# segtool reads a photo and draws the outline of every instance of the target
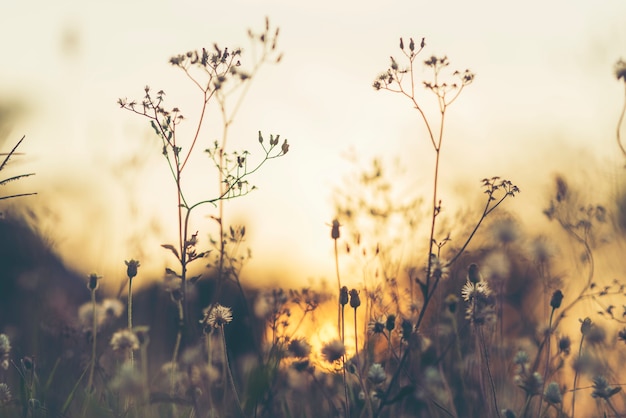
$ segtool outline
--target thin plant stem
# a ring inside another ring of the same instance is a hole
[[[579,369],[575,367],[575,372],[572,391],[572,415],[571,413],[572,418],[575,418],[575,402],[577,387],[577,382],[579,374]],[[581,333],[581,340],[579,346],[578,360],[579,359],[580,359],[582,355],[582,348],[585,336],[584,333]]]
[[[242,407],[237,390],[235,386],[234,379],[232,373],[228,356],[227,348],[224,330],[224,326],[223,324],[219,327],[220,331],[220,335],[222,340],[223,345],[225,370],[227,373],[228,378],[230,382],[232,391],[239,411],[242,417],[246,417]]]
[[[485,360],[488,379],[489,379],[490,387],[496,414],[498,418],[500,417],[500,411],[498,406],[495,385],[492,374],[489,359],[489,354],[486,346],[483,329],[479,325],[478,329],[479,333],[479,339]]]
[[[92,346],[92,353],[90,363],[89,375],[87,387],[88,390],[91,390],[93,384],[93,380],[96,360],[97,336],[97,314],[96,293],[96,289],[92,288],[90,294],[91,292],[92,316],[92,339],[93,337]]]
[[[551,343],[550,341],[552,333],[552,323],[555,310],[556,308],[552,307],[549,320],[549,325],[546,337],[548,340],[546,350],[547,350],[546,355],[546,364],[544,372],[543,380],[542,385],[542,393],[543,393],[548,375],[550,364],[550,355]],[[541,416],[541,413],[543,401],[543,396],[540,396],[539,406],[538,411],[539,416]]]
[[[129,277],[128,288],[128,330],[131,331],[133,326],[132,323],[132,277]],[[134,363],[134,354],[132,348],[130,351],[130,364],[133,365]]]

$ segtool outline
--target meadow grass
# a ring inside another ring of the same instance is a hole
[[[229,130],[257,72],[268,63],[279,63],[278,32],[267,20],[261,33],[248,32],[256,57],[249,63],[243,49],[214,46],[173,56],[170,61],[197,89],[203,101],[197,121],[187,121],[179,107],[166,107],[166,93],[145,87],[142,100],[119,99],[120,107],[149,121],[172,177],[178,236],[161,246],[173,264],[164,271],[163,286],[157,289],[160,315],[146,316],[148,306],[133,289],[133,281],[142,279],[140,259],[123,260],[127,275],[117,297],[100,293],[97,273],[85,278],[88,296],[65,327],[72,334],[71,348],[62,343],[24,347],[17,332],[0,332],[0,416],[37,417],[560,417],[626,416],[622,369],[626,336],[626,288],[618,278],[607,283],[597,276],[597,257],[626,233],[626,209],[617,202],[587,202],[565,176],[558,176],[543,213],[553,223],[577,262],[575,273],[558,272],[567,265],[557,258],[558,241],[525,233],[506,206],[521,191],[512,181],[493,175],[477,180],[476,196],[483,196],[479,207],[468,206],[466,219],[445,219],[447,204],[440,187],[445,146],[453,148],[455,139],[443,135],[449,110],[476,78],[470,70],[451,70],[448,57],[425,56],[426,39],[399,40],[399,58],[391,57],[389,65],[373,82],[374,89],[397,95],[416,111],[426,130],[433,157],[432,185],[428,197],[396,193],[395,174],[378,158],[335,195],[336,217],[329,226],[333,257],[327,261],[337,276],[315,287],[255,289],[242,281],[241,271],[249,255],[244,249],[246,226],[228,224],[225,202],[252,193],[251,178],[263,165],[288,153],[290,144],[278,135],[259,135],[255,140],[264,152],[261,160],[252,160],[250,152],[229,150]],[[188,199],[187,163],[197,154],[205,157],[215,180],[216,194],[193,202]],[[202,143],[203,124],[211,111],[221,116],[221,138],[208,146]],[[215,222],[215,231],[193,232],[194,220],[201,210]],[[334,333],[316,346],[311,337],[328,322]],[[421,97],[424,90],[435,103],[435,117],[430,117]],[[193,123],[191,138],[180,137],[179,125]],[[621,60],[616,67],[617,79],[626,83],[626,68]],[[563,324],[582,312],[576,332]],[[359,286],[346,286],[345,273],[358,277]],[[612,244],[604,239],[607,228],[617,237]],[[617,142],[623,152],[620,136],[623,110],[617,127]],[[419,79],[421,65],[429,71],[430,79]],[[31,175],[8,176],[0,185]],[[1,172],[21,140],[0,164]]]

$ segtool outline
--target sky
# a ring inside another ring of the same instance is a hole
[[[115,102],[121,97],[141,99],[144,85],[165,90],[170,104],[193,116],[200,97],[181,72],[168,64],[169,56],[214,44],[247,47],[246,29],[261,30],[266,16],[280,29],[279,49],[285,53],[280,64],[264,66],[255,79],[231,132],[233,148],[246,148],[258,156],[257,132],[280,134],[290,142],[289,155],[269,163],[252,181],[259,190],[227,206],[227,222],[246,224],[253,258],[242,273],[251,283],[266,283],[284,277],[303,286],[310,280],[334,277],[330,224],[334,216],[332,193],[355,168],[344,157],[353,151],[364,163],[376,156],[391,163],[398,156],[408,172],[397,182],[428,194],[433,154],[414,108],[400,96],[371,88],[374,78],[389,65],[389,55],[399,56],[399,38],[427,39],[423,57],[448,55],[452,68],[476,72],[476,78],[451,108],[446,120],[446,144],[442,156],[442,195],[451,206],[480,193],[479,179],[496,175],[511,179],[523,190],[513,205],[537,218],[553,175],[560,170],[592,176],[591,166],[610,167],[619,165],[614,132],[623,101],[623,87],[613,75],[613,64],[626,53],[626,2],[609,0],[599,3],[575,0],[509,2],[482,0],[476,2],[399,0],[384,3],[364,1],[122,1],[92,2],[66,0],[54,2],[27,1],[1,6],[0,21],[0,101],[23,112],[9,123],[3,150],[26,134],[20,168],[38,174],[19,185],[39,194],[20,202],[38,215],[38,229],[47,236],[69,266],[86,275],[94,271],[115,281],[125,272],[123,260],[140,259],[145,276],[158,276],[171,261],[160,245],[174,240],[174,191],[158,143],[145,120],[119,108]],[[215,183],[198,162],[192,188],[201,193]],[[217,118],[212,115],[203,140],[208,145],[216,139]],[[196,219],[201,238],[210,224],[208,209]],[[432,112],[432,96],[420,91],[420,101]]]

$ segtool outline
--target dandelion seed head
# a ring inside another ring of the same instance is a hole
[[[138,350],[140,346],[139,341],[135,333],[128,329],[123,329],[113,334],[111,339],[110,344],[113,350],[117,353],[126,353],[130,351]]]
[[[229,323],[233,320],[232,312],[231,308],[218,304],[214,305],[216,306],[205,308],[204,313],[204,318],[200,322],[206,327],[215,328],[219,328]]]
[[[105,315],[107,320],[113,320],[121,317],[125,310],[123,303],[117,299],[107,298],[102,301],[101,306],[102,310]]]

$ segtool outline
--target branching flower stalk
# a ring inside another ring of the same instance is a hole
[[[150,119],[151,127],[162,142],[162,152],[166,160],[176,187],[177,203],[178,240],[177,246],[170,244],[161,245],[176,257],[179,265],[179,272],[167,267],[166,274],[179,280],[180,284],[170,290],[174,299],[182,305],[179,321],[180,325],[172,359],[177,360],[182,333],[189,318],[187,312],[187,286],[196,282],[201,276],[187,277],[190,263],[208,256],[208,251],[195,250],[198,242],[197,233],[190,232],[190,217],[193,210],[208,203],[218,209],[218,216],[210,216],[218,223],[219,235],[219,250],[217,271],[220,282],[224,275],[224,260],[226,249],[224,239],[223,201],[246,195],[255,188],[248,184],[247,177],[257,171],[266,161],[285,155],[289,149],[289,145],[285,139],[279,146],[279,136],[270,135],[269,146],[264,145],[262,136],[259,131],[259,142],[266,154],[258,164],[248,167],[248,152],[228,154],[226,150],[229,129],[254,77],[262,65],[268,62],[280,62],[281,56],[276,51],[278,29],[271,31],[267,20],[262,34],[248,33],[253,43],[261,44],[262,50],[260,56],[255,58],[251,70],[247,72],[241,69],[242,50],[223,48],[214,43],[212,50],[205,49],[187,52],[170,58],[170,64],[182,70],[202,94],[202,104],[193,135],[186,150],[177,135],[177,128],[185,119],[179,108],[175,107],[168,110],[164,107],[165,92],[161,90],[155,94],[146,86],[144,99],[139,103],[125,99],[117,100],[120,107]],[[198,143],[211,101],[216,101],[222,118],[222,140],[215,142],[214,147],[206,150],[218,173],[218,192],[216,197],[192,203],[187,201],[183,180],[185,168]],[[229,113],[227,107],[227,98],[237,96],[236,104]]]
[[[417,56],[422,52],[425,46],[425,41],[423,37],[418,46],[411,37],[407,48],[402,38],[400,38],[400,49],[408,61],[408,67],[403,69],[392,55],[389,68],[378,76],[372,86],[377,90],[385,90],[405,96],[418,112],[426,128],[433,149],[435,153],[433,175],[431,217],[425,275],[425,279],[415,278],[422,292],[422,306],[412,332],[418,331],[442,277],[442,270],[450,265],[461,255],[478,229],[484,218],[508,197],[517,194],[520,190],[508,180],[501,180],[497,177],[482,180],[489,196],[486,206],[479,221],[465,243],[449,263],[443,264],[439,259],[441,247],[449,240],[449,236],[439,242],[435,235],[438,216],[443,208],[438,189],[439,184],[441,153],[443,146],[445,119],[448,109],[457,99],[466,86],[473,82],[474,74],[469,70],[452,72],[453,81],[444,81],[443,71],[449,66],[448,58],[432,56],[423,62],[426,67],[431,69],[433,76],[432,81],[422,81],[423,87],[435,95],[439,112],[438,129],[433,128],[431,121],[418,101],[416,91],[416,72],[415,65]],[[399,365],[382,397],[376,416],[379,415],[408,358],[410,350],[406,348],[402,356]],[[503,196],[497,198],[495,193],[504,190]],[[433,251],[437,245],[437,252]],[[410,298],[414,300],[412,293]]]

